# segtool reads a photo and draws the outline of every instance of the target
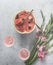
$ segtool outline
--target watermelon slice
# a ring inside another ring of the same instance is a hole
[[[22,11],[18,13],[15,17],[14,24],[15,28],[18,32],[23,34],[24,33],[29,33],[33,31],[35,27],[35,19],[32,13],[27,11]]]
[[[30,57],[30,53],[28,49],[24,48],[23,48],[19,51],[18,56],[21,60],[26,60]]]
[[[7,47],[11,47],[13,45],[14,39],[12,36],[5,36],[4,39],[4,45]]]

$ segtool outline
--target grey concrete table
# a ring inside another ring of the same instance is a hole
[[[23,47],[28,49],[31,50],[32,40],[33,40],[35,36],[34,37],[35,33],[36,30],[35,30],[30,34],[26,35],[22,35],[16,32],[13,25],[14,17],[18,11],[23,10],[27,10],[31,11],[29,10],[34,9],[34,14],[36,17],[36,21],[38,22],[35,22],[39,25],[41,25],[42,21],[41,15],[40,12],[40,8],[42,10],[46,18],[46,25],[47,23],[47,22],[51,13],[53,13],[53,0],[0,0],[0,65],[25,65],[22,60],[21,61],[18,57],[18,52],[22,47],[23,49]],[[6,35],[10,35],[14,36],[15,39],[14,44],[12,47],[8,48],[3,44],[3,40]],[[48,56],[43,60],[45,61],[41,61],[39,60],[32,65],[53,65],[53,54],[52,54]]]

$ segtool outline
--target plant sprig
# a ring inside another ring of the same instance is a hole
[[[45,16],[44,16],[42,11],[40,10],[43,21],[41,27],[39,27],[36,23],[37,28],[41,30],[42,34],[43,34],[47,37],[47,41],[45,42],[43,42],[38,38],[37,37],[34,43],[33,47],[31,51],[29,59],[25,61],[25,63],[26,65],[30,65],[39,58],[37,56],[38,51],[36,45],[37,47],[37,44],[41,45],[45,45],[47,50],[49,50],[52,46],[53,48],[53,44],[51,45],[49,45],[49,43],[52,39],[53,41],[53,15],[51,13],[50,19],[47,25],[46,26],[44,31],[46,32],[43,32],[43,30],[45,23]]]

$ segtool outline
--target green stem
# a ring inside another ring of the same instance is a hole
[[[34,45],[30,54],[30,55],[29,59],[24,62],[27,63],[31,61],[37,49],[36,47],[37,43],[41,40],[39,38],[37,42],[36,43],[35,45],[34,43]]]
[[[38,39],[37,38],[33,45],[32,51],[31,51],[29,59],[25,61],[25,63],[29,62],[33,57],[34,54],[36,50],[35,47],[36,49],[36,44]],[[33,53],[32,54],[32,52],[33,52]]]
[[[31,61],[27,63],[24,64],[28,65],[31,65],[34,61],[38,59],[37,55],[38,51],[37,50],[34,56],[32,60],[31,58]],[[35,58],[35,59],[34,60],[34,58]]]
[[[53,44],[49,45],[46,45],[49,47],[47,49],[49,50],[52,46],[53,48]]]
[[[30,55],[30,60],[29,60],[24,63],[28,64],[27,63],[29,64],[30,63],[28,62],[33,63],[36,58],[37,49],[38,48],[34,47],[32,52],[30,53],[34,53],[33,54],[32,58]],[[42,42],[43,41],[40,41],[40,38],[37,42],[38,45],[38,41],[41,46]],[[36,44],[36,46],[37,46],[37,45]]]
[[[38,51],[37,50],[33,58],[29,63],[30,65],[38,58],[37,55]]]

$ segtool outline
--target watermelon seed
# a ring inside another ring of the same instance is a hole
[[[31,23],[33,19],[32,17],[28,23]]]
[[[19,17],[18,13],[15,19],[18,19]]]
[[[30,29],[31,29],[31,26],[27,27]]]

